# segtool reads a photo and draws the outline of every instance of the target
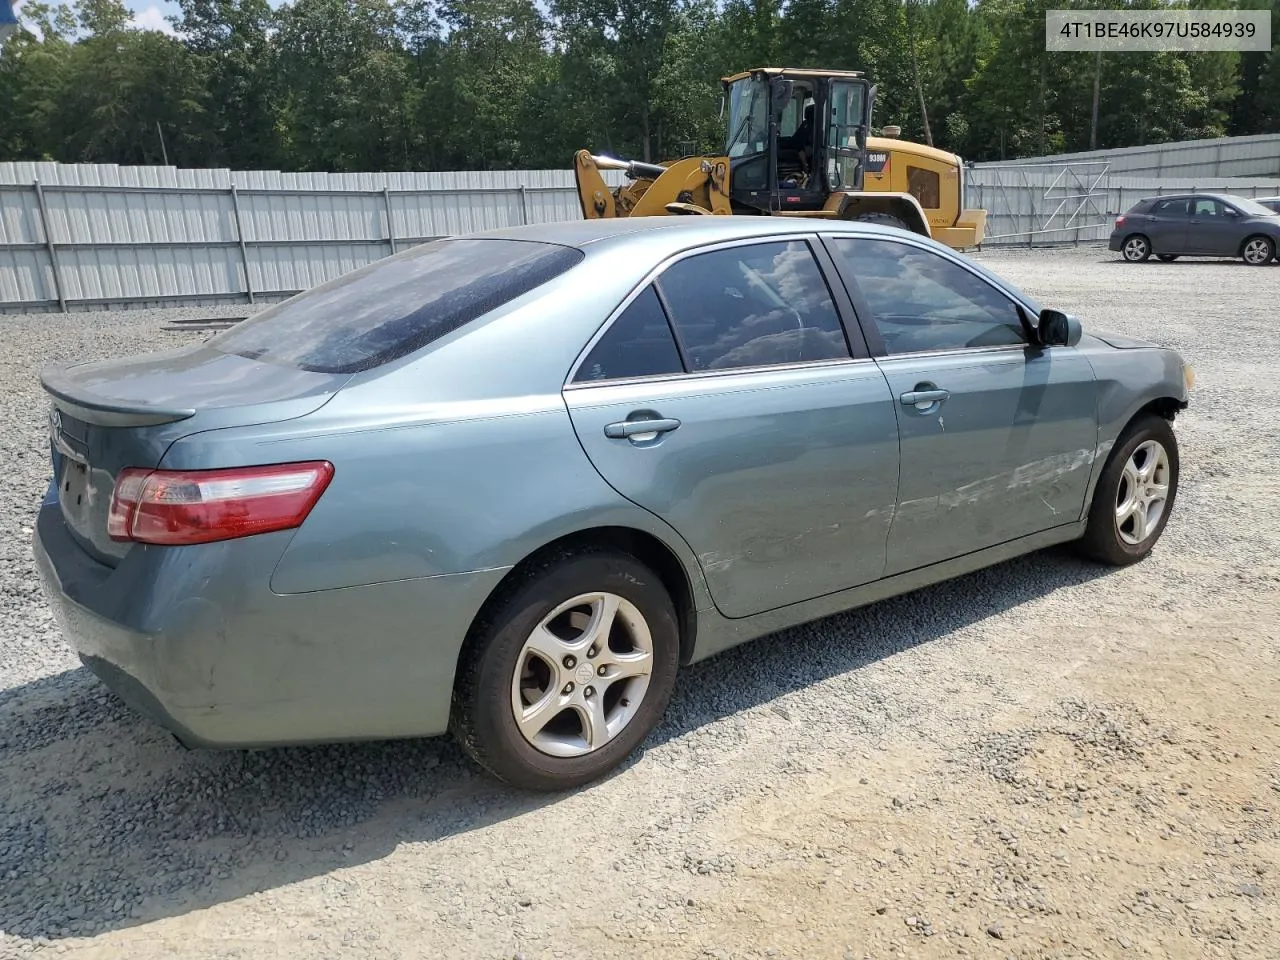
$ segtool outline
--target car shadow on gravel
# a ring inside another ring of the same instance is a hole
[[[0,692],[0,931],[25,938],[84,936],[178,915],[384,857],[402,843],[428,843],[553,805],[559,797],[514,792],[476,770],[449,738],[239,752],[185,751],[157,727],[133,714],[82,668]],[[910,594],[753,641],[683,671],[666,718],[645,744],[650,749],[687,732],[923,644],[1062,588],[1080,585],[1108,571],[1054,548]],[[612,776],[624,776],[634,757]]]

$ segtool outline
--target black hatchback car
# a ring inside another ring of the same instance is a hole
[[[1239,257],[1251,265],[1264,265],[1275,259],[1280,248],[1280,214],[1248,198],[1231,195],[1198,193],[1145,198],[1116,220],[1109,242],[1109,250],[1121,252],[1126,261],[1143,262],[1154,254],[1161,261],[1172,261],[1181,256]]]

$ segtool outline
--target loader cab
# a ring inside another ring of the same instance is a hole
[[[728,113],[726,152],[730,166],[730,198],[735,210],[764,213],[821,210],[832,191],[861,190],[867,137],[875,91],[859,72],[827,72],[765,68],[723,79]]]

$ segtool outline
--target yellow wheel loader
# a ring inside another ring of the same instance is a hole
[[[728,117],[724,155],[688,157],[660,164],[620,160],[580,151],[575,155],[575,175],[585,218],[667,215],[763,215],[831,218],[876,221],[931,236],[959,250],[982,243],[987,211],[964,208],[963,161],[954,154],[887,136],[869,137],[876,88],[860,72],[758,67],[723,79]],[[629,182],[611,190],[600,170],[624,170]]]

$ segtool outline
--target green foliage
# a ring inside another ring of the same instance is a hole
[[[723,138],[720,77],[763,64],[863,70],[879,87],[875,123],[899,125],[908,139],[924,139],[923,101],[934,143],[973,160],[1021,156],[1104,147],[1280,130],[1280,0],[1241,0],[1240,6],[1272,9],[1274,50],[1256,54],[1208,53],[1046,53],[1044,31],[1046,8],[1115,6],[1115,0],[765,0],[288,0],[274,11],[267,0],[178,0],[177,38],[135,28],[122,0],[77,0],[70,6],[32,0],[21,11],[24,26],[0,49],[0,159],[143,163],[333,171],[566,167],[577,148],[652,161],[719,149]],[[1181,0],[1198,7],[1234,7],[1236,0]],[[1164,0],[1124,0],[1126,6],[1149,9]]]

